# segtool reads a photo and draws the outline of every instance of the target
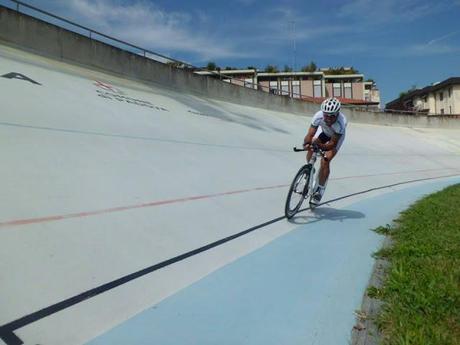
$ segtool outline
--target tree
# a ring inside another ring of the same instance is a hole
[[[293,72],[293,69],[287,65],[285,65],[283,71],[284,72]]]
[[[218,68],[216,64],[213,62],[208,62],[207,66],[206,67],[207,70],[212,71],[216,70]]]
[[[347,67],[341,66],[339,67],[329,68],[329,69],[324,71],[325,74],[330,75],[344,75],[355,74],[359,74],[359,71],[353,67],[345,68]]]
[[[405,97],[409,92],[407,91],[403,91],[405,92],[400,92],[399,95],[400,100],[401,99]]]
[[[279,71],[276,65],[269,65],[271,64],[267,65],[264,71],[268,73],[278,73]]]
[[[317,71],[317,64],[316,66],[315,62],[311,61],[310,64],[306,65],[307,66],[302,67],[301,71],[304,72],[313,72]]]
[[[417,90],[417,86],[416,85],[412,85],[411,88],[406,91],[400,92],[399,97],[400,99],[403,98],[412,92],[416,90]]]

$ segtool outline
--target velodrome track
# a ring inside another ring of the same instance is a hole
[[[313,213],[306,209],[290,222],[282,217],[285,198],[290,181],[305,159],[290,149],[302,142],[311,114],[300,116],[216,101],[137,82],[40,57],[0,45],[0,148],[1,152],[0,263],[0,343],[11,344],[239,344],[348,344],[354,319],[353,311],[358,309],[373,265],[372,253],[380,246],[382,239],[368,229],[391,222],[399,212],[421,196],[460,181],[460,131],[379,126],[349,123],[346,141],[332,165],[332,173],[324,200],[328,202]]]

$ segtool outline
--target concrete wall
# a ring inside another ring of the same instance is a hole
[[[325,86],[325,90],[326,94],[323,96],[328,97],[332,97],[333,95],[333,91],[332,84],[330,83],[326,83]]]
[[[453,104],[454,102],[453,107],[452,109],[455,114],[460,114],[460,85],[456,85],[454,86],[452,92]]]
[[[363,83],[352,83],[352,95],[354,99],[364,99],[364,87]]]
[[[300,114],[312,114],[317,111],[318,105],[284,97],[277,96],[264,92],[229,84],[216,79],[198,75],[157,62],[72,32],[7,8],[0,5],[0,39],[3,43],[31,51],[49,57],[109,72],[129,78],[162,85],[205,97],[256,107]],[[460,123],[459,119],[444,117],[427,118],[426,116],[394,115],[383,113],[370,113],[357,110],[347,110],[350,120],[357,122],[400,126],[460,128]]]
[[[313,80],[301,80],[301,92],[302,96],[306,96],[313,97]]]

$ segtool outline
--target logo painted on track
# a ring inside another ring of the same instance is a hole
[[[133,98],[131,97],[125,96],[126,93],[119,89],[107,83],[96,80],[94,84],[97,88],[96,92],[98,96],[103,98],[136,105],[146,107],[160,111],[164,111],[168,112],[169,110],[163,107],[152,104],[151,102]]]
[[[9,79],[17,79],[30,82],[30,83],[38,85],[43,85],[39,83],[24,75],[16,72],[11,72],[9,73],[1,76],[1,77]]]

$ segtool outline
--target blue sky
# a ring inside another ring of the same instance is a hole
[[[414,86],[422,87],[460,74],[460,0],[427,1],[423,0],[353,0],[349,1],[265,0],[94,0],[25,0],[25,2],[108,34],[171,57],[202,67],[210,60],[221,66],[243,67],[252,66],[263,69],[267,64],[274,64],[281,68],[294,65],[298,69],[313,60],[319,67],[352,66],[369,78],[374,79],[380,89],[383,104],[397,97],[399,93]],[[11,3],[7,0],[0,0],[0,3]]]

